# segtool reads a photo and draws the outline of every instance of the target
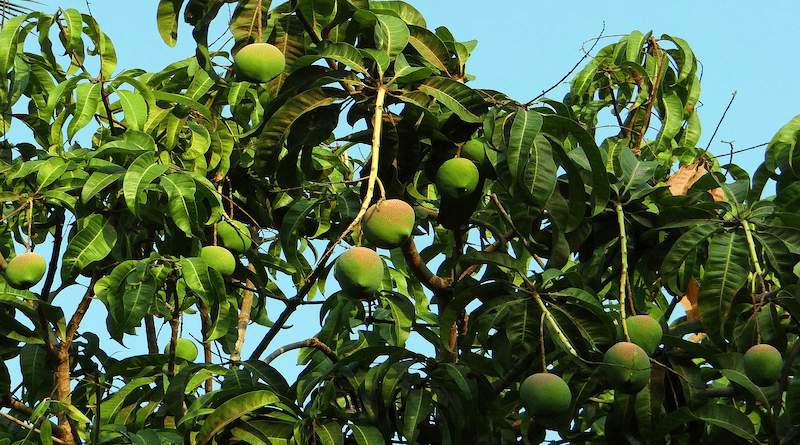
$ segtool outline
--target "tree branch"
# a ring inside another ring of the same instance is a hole
[[[315,337],[303,341],[290,344],[280,348],[268,356],[264,361],[265,364],[269,364],[282,354],[291,350],[309,347],[316,349],[324,353],[331,361],[335,363],[339,361],[338,356],[324,343],[317,338]]]

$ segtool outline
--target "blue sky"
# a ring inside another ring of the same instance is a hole
[[[589,48],[593,38],[604,32],[599,48],[634,30],[653,31],[655,35],[669,34],[686,39],[701,61],[703,68],[702,106],[698,108],[704,130],[700,145],[705,147],[734,92],[738,93],[711,146],[711,152],[720,156],[730,150],[729,140],[737,151],[768,142],[779,128],[800,112],[800,85],[792,81],[800,69],[800,59],[796,57],[796,19],[800,14],[800,3],[793,1],[754,2],[737,0],[724,2],[701,0],[678,0],[667,3],[648,3],[629,1],[604,2],[567,0],[558,1],[488,0],[409,0],[426,17],[429,29],[446,25],[459,41],[477,39],[479,43],[468,65],[468,72],[478,77],[471,86],[499,90],[524,103],[556,83],[582,58],[582,47]],[[92,0],[88,7],[117,47],[120,69],[141,68],[156,70],[194,53],[188,26],[180,28],[177,48],[167,47],[158,36],[155,19],[157,1]],[[54,11],[59,7],[87,12],[87,0],[44,0],[43,11]],[[763,149],[735,155],[734,162],[750,170],[763,161]],[[547,95],[554,99],[562,99],[567,90],[565,84]],[[229,14],[234,3],[220,10],[220,20]]]
[[[656,36],[667,33],[687,40],[701,61],[703,68],[702,106],[698,108],[704,128],[701,144],[704,148],[735,91],[739,92],[711,145],[711,153],[719,155],[727,153],[731,146],[721,141],[731,141],[737,150],[768,142],[779,128],[800,112],[800,85],[793,81],[800,69],[800,59],[796,57],[796,19],[800,14],[800,4],[790,1],[774,1],[763,3],[738,1],[716,2],[700,0],[663,3],[637,1],[591,2],[569,0],[541,2],[525,0],[411,0],[412,4],[427,18],[429,28],[447,26],[458,40],[478,40],[479,44],[466,68],[477,77],[472,87],[498,89],[524,103],[557,83],[583,56],[582,47],[588,49],[592,39],[604,32],[599,48],[634,30],[653,31]],[[175,61],[191,56],[195,51],[189,28],[185,25],[179,30],[178,46],[172,49],[162,42],[156,28],[156,1],[95,0],[88,3],[88,7],[115,44],[120,69],[143,68],[154,72]],[[44,0],[43,11],[54,12],[60,7],[88,12],[86,0]],[[751,171],[763,161],[763,148],[736,155],[733,161]],[[294,332],[292,337],[278,337],[269,350],[299,338]],[[547,96],[561,100],[568,89],[562,84]],[[287,369],[295,359],[288,354],[274,364]],[[105,320],[105,311],[99,302],[92,308],[99,320]],[[311,312],[294,316],[290,322],[297,323],[317,315]],[[252,331],[247,345],[251,351],[261,334]],[[226,5],[219,14],[222,21],[231,12]],[[70,308],[69,295],[58,302]]]

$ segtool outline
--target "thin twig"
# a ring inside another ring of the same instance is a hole
[[[708,151],[723,121],[735,98],[739,91],[734,91],[731,98],[718,123],[714,131],[711,136],[705,149],[703,155]]]
[[[280,348],[265,358],[264,363],[269,364],[282,354],[291,350],[309,347],[316,349],[324,353],[331,361],[335,363],[339,361],[338,356],[324,343],[314,336],[313,338],[290,344]]]
[[[605,30],[605,22],[603,22],[603,27],[600,33],[597,37],[593,39],[594,43],[590,49],[584,53],[583,57],[576,63],[574,67],[563,76],[559,81],[549,88],[525,104],[523,108],[529,107],[538,100],[545,96],[545,95],[559,86],[576,70],[591,53],[601,38]]]

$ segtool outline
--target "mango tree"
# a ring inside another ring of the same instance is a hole
[[[174,46],[180,19],[192,25],[197,54],[154,72],[118,69],[115,47],[93,17],[73,9],[14,13],[0,31],[0,157],[2,212],[0,231],[0,356],[0,443],[384,444],[629,443],[794,443],[800,432],[800,386],[794,382],[799,351],[800,171],[796,170],[799,117],[786,124],[766,147],[764,163],[752,170],[721,162],[697,144],[700,138],[698,61],[687,42],[675,36],[635,31],[596,51],[571,78],[569,94],[559,101],[542,96],[525,102],[494,90],[471,88],[466,63],[477,42],[458,40],[444,27],[431,30],[415,7],[401,1],[296,0],[274,5],[262,0],[161,0],[157,7],[158,28],[165,43]],[[254,79],[233,61],[250,44],[272,44],[286,63],[272,79]],[[47,260],[44,276],[18,276],[11,262],[30,251]],[[272,362],[288,351],[298,354],[299,377],[287,378]],[[226,41],[213,35],[228,18],[221,8],[232,8]],[[95,305],[104,308],[105,321],[84,318]],[[295,333],[291,344],[275,344],[279,333]],[[107,354],[114,342],[128,347],[126,354]],[[319,322],[315,335],[301,335],[301,328]],[[553,384],[554,391],[537,391],[537,381]],[[767,184],[775,184],[776,196],[763,197]]]

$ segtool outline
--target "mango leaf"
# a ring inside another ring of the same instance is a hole
[[[393,337],[396,341],[395,346],[403,347],[408,339],[412,330],[412,325],[415,319],[415,312],[413,302],[403,295],[395,293],[388,293],[381,296],[381,300],[390,312],[393,322]]]
[[[160,0],[157,9],[157,25],[159,33],[163,41],[170,47],[174,47],[177,43],[178,21],[179,14],[184,0]]]
[[[316,423],[316,433],[323,445],[344,445],[344,437],[341,425],[335,422],[329,422],[325,423]]]
[[[67,163],[63,158],[57,157],[50,157],[40,166],[37,172],[37,181],[38,187],[36,192],[39,193],[44,189],[60,178],[67,171]]]
[[[386,443],[383,436],[376,427],[369,425],[352,423],[352,424],[348,425],[358,445],[382,445]]]
[[[415,433],[418,432],[417,425],[421,422],[426,420],[430,412],[433,402],[433,397],[431,392],[423,388],[416,388],[411,391],[404,401],[403,420],[403,436],[411,442],[414,442]]]
[[[175,223],[187,236],[192,237],[200,230],[198,226],[199,216],[197,205],[195,201],[196,189],[194,180],[188,176],[179,172],[162,176],[159,183],[164,187],[168,197],[168,207],[169,215]]]
[[[152,152],[147,152],[138,156],[129,167],[123,179],[123,192],[128,209],[135,215],[139,216],[139,207],[142,197],[140,196],[149,185],[168,170],[168,166],[156,163],[155,154]]]
[[[130,91],[120,90],[115,91],[120,98],[120,104],[122,107],[125,118],[125,122],[129,128],[137,130],[142,130],[148,118],[148,110],[147,103],[141,95]]]
[[[205,261],[199,258],[181,258],[180,262],[181,270],[181,275],[187,286],[192,291],[198,295],[208,307],[214,306],[217,302],[225,300],[225,285],[219,273],[211,274]]]
[[[13,66],[22,29],[22,24],[33,16],[28,14],[23,14],[10,19],[4,24],[0,33],[0,77],[5,79],[9,70]]]
[[[724,325],[730,312],[734,296],[745,283],[750,272],[750,261],[747,244],[744,234],[738,233],[719,233],[713,236],[709,244],[708,253],[709,257],[705,265],[705,273],[701,282],[698,297],[698,305],[702,318],[702,322],[710,338],[719,344],[725,334]]]
[[[283,143],[293,123],[304,114],[317,108],[329,105],[339,101],[348,95],[342,90],[324,87],[305,91],[291,98],[272,115],[265,124],[263,131],[258,138],[256,154],[256,166],[268,172],[276,170],[278,164],[277,160]]]
[[[510,179],[514,184],[521,177],[530,154],[534,150],[535,139],[541,129],[543,122],[541,114],[533,110],[519,110],[515,115],[511,128],[510,135],[504,157],[499,158],[507,164],[510,175]]]
[[[470,123],[477,123],[483,120],[481,116],[486,110],[487,105],[482,96],[464,84],[448,78],[442,77],[432,77],[427,79],[419,85],[418,89],[428,95],[440,102],[464,121]]]
[[[136,275],[130,274],[128,282],[128,287],[124,292],[118,301],[122,305],[114,309],[113,323],[109,323],[109,334],[116,340],[122,344],[123,335],[130,332],[139,325],[149,309],[153,304],[158,288],[155,281],[152,276],[146,274],[138,281],[132,278]]]
[[[81,12],[73,8],[69,8],[65,10],[61,10],[66,24],[65,29],[66,38],[65,49],[67,53],[71,53],[79,48],[83,46],[82,40],[83,30],[83,18]]]
[[[310,65],[314,62],[322,58],[334,60],[343,64],[355,71],[366,74],[367,70],[364,64],[362,53],[351,44],[344,42],[337,42],[324,46],[318,54],[314,55],[309,55],[298,58],[292,66],[293,71],[302,67]]]
[[[203,445],[209,441],[226,426],[232,422],[249,414],[257,409],[279,402],[279,398],[271,391],[265,390],[253,390],[233,397],[223,403],[218,407],[207,417],[203,421],[202,426],[195,439],[196,443]]]
[[[306,218],[311,212],[320,199],[316,198],[311,200],[299,200],[293,204],[283,219],[280,232],[280,239],[283,250],[287,260],[291,264],[298,264],[298,250],[297,246],[300,230],[304,223]]]
[[[439,38],[436,34],[423,27],[410,25],[408,28],[410,33],[409,38],[409,42],[414,49],[419,53],[423,60],[431,65],[445,75],[449,75],[447,66],[450,60],[450,54],[445,44]]]
[[[375,14],[377,21],[374,31],[375,43],[377,48],[385,52],[392,58],[403,51],[408,43],[410,34],[408,27],[402,19],[391,15],[383,14]]]
[[[92,214],[81,221],[82,228],[69,240],[63,259],[61,270],[61,276],[64,283],[71,282],[85,269],[94,262],[102,260],[110,253],[117,240],[117,232],[101,214]]]
[[[661,119],[662,126],[656,138],[655,149],[656,154],[669,151],[674,141],[675,136],[680,132],[683,123],[684,105],[679,97],[674,91],[670,91],[669,94],[662,94],[658,96],[660,100],[658,103],[659,115]]]
[[[77,96],[74,117],[68,126],[67,131],[67,138],[71,140],[77,132],[84,127],[93,119],[100,101],[102,85],[100,83],[91,82],[87,83],[81,83],[77,85],[75,89]]]

